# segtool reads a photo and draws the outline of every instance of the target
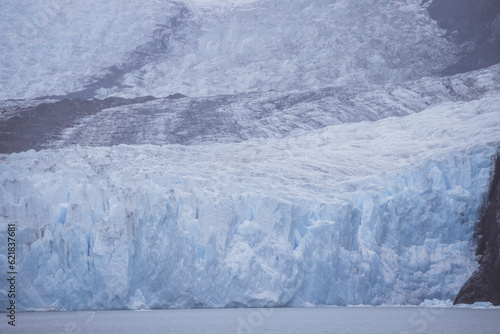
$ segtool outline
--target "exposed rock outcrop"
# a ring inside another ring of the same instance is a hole
[[[478,245],[476,253],[479,257],[479,267],[467,281],[461,289],[456,298],[453,304],[471,304],[477,302],[490,302],[495,305],[500,305],[500,157],[497,157],[495,169],[495,173],[488,199],[483,216],[477,227],[476,233],[478,242]]]

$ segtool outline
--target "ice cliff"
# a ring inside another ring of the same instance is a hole
[[[343,305],[352,304],[419,304],[425,299],[452,299],[477,266],[472,234],[491,181],[500,138],[499,93],[490,93],[475,101],[443,104],[409,116],[354,124],[341,124],[278,139],[254,139],[239,143],[186,146],[176,145],[161,146],[71,147],[56,150],[32,151],[1,156],[0,183],[2,234],[8,221],[18,224],[19,307],[23,309],[84,309],[190,307]],[[5,243],[0,246],[0,261],[5,262]],[[0,291],[0,301],[6,299],[5,291]]]

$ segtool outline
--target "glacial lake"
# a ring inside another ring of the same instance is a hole
[[[288,308],[266,309],[214,309],[177,310],[129,311],[67,312],[25,312],[17,314],[15,328],[8,325],[4,314],[0,332],[5,333],[110,333],[126,334],[167,333],[212,334],[235,333],[239,334],[276,333],[357,333],[368,333],[401,334],[405,333],[450,334],[467,333],[496,334],[500,333],[500,309],[396,307],[333,307],[331,308]]]

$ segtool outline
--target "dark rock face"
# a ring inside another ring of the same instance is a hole
[[[454,304],[471,304],[477,302],[490,302],[495,305],[500,305],[500,155],[496,161],[495,172],[486,207],[482,218],[476,229],[476,237],[478,241],[478,245],[476,253],[479,257],[479,262],[480,266],[463,286],[455,299]]]
[[[39,150],[44,148],[44,144],[52,140],[58,136],[62,130],[74,124],[80,119],[88,115],[95,114],[103,109],[154,100],[155,98],[148,96],[146,97],[132,99],[114,98],[109,98],[102,100],[65,99],[54,103],[42,103],[34,107],[30,107],[23,110],[13,117],[3,122],[0,122],[0,153],[8,153],[25,151],[31,149]]]
[[[500,1],[496,0],[435,0],[428,6],[428,11],[431,18],[437,22],[439,26],[447,31],[444,37],[460,46],[459,61],[444,70],[442,74],[449,75],[485,68],[500,62]]]

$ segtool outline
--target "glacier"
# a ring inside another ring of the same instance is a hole
[[[105,4],[94,0],[83,2],[67,0],[29,0],[20,5],[14,1],[3,1],[0,5],[4,18],[0,24],[3,37],[0,49],[0,99],[31,99],[43,96],[64,95],[80,91],[85,98],[114,96],[131,97],[148,95],[161,96],[177,93],[192,96],[245,93],[251,91],[314,89],[332,85],[340,86],[403,81],[434,75],[457,61],[458,46],[442,38],[445,31],[429,17],[426,6],[414,0],[366,0],[360,1],[338,0],[274,0],[246,1],[198,0],[182,1],[152,0],[146,6],[140,0],[112,1]]]
[[[451,300],[477,266],[473,230],[488,190],[500,141],[499,92],[491,92],[474,101],[445,103],[405,117],[391,117],[372,122],[340,124],[281,138],[252,139],[239,143],[200,145],[121,145],[110,147],[70,147],[0,155],[1,229],[4,233],[8,222],[16,222],[18,231],[19,307],[24,310],[59,310],[265,306],[420,304],[427,299]],[[6,249],[4,243],[0,247],[0,261],[5,262]],[[6,302],[6,292],[1,290],[0,302]]]
[[[485,210],[496,207],[488,199],[500,153],[500,42],[500,6],[496,1],[402,0],[183,0],[119,1],[27,0],[21,3],[10,0],[0,2],[2,41],[0,45],[0,234],[5,235],[8,223],[16,223],[17,310],[78,310],[366,305],[449,305],[469,278],[488,279],[480,256],[483,240],[478,233]],[[0,243],[0,263],[7,263],[7,243]],[[0,284],[0,305],[9,303],[4,285]],[[6,270],[0,270],[0,281],[6,282]],[[486,252],[498,251],[492,245]]]

